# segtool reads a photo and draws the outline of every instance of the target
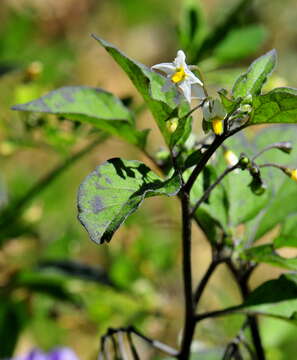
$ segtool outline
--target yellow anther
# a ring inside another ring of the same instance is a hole
[[[215,134],[218,135],[222,135],[224,130],[224,124],[222,119],[220,118],[214,118],[212,121],[212,128]]]
[[[185,71],[184,67],[179,67],[181,68],[177,68],[175,73],[171,76],[171,79],[173,83],[178,83],[184,80],[187,76],[185,72]]]

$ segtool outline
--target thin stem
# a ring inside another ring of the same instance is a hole
[[[223,142],[226,138],[225,136],[216,136],[213,142],[209,147],[203,154],[199,162],[194,169],[187,182],[185,186],[184,190],[189,193],[198,176],[205,166],[210,158],[217,149]]]
[[[274,149],[279,149],[280,151],[282,147],[290,148],[291,147],[291,143],[289,142],[276,142],[278,143],[274,143],[266,147],[256,154],[252,159],[252,161],[253,161],[261,155],[267,151]]]
[[[121,355],[121,359],[124,360],[129,360],[128,358],[124,344],[124,342],[123,335],[121,331],[120,330],[117,334],[119,346],[119,351]]]
[[[191,214],[189,215],[193,216],[193,215],[202,203],[207,199],[214,188],[218,185],[219,185],[226,175],[235,170],[239,168],[239,163],[238,163],[233,166],[226,169],[216,180],[216,181],[207,188],[204,193],[201,197],[196,203],[191,211]]]
[[[189,193],[183,190],[181,194],[182,220],[182,247],[183,251],[182,256],[182,269],[183,273],[184,295],[185,306],[183,334],[182,339],[181,350],[179,355],[179,359],[186,360],[190,357],[190,348],[192,341],[194,333],[195,328],[194,311],[194,306],[192,288],[192,278],[191,255],[191,227],[190,208],[190,204]]]
[[[130,327],[122,328],[109,328],[106,334],[101,337],[101,348],[102,350],[102,345],[107,337],[109,337],[115,334],[123,333],[127,333],[134,334],[154,348],[163,352],[168,355],[172,356],[173,357],[177,357],[178,353],[178,351],[168,345],[161,342],[157,340],[152,339],[143,334],[137,330],[132,326],[128,326]],[[119,345],[121,345],[120,342]]]
[[[214,257],[213,258],[209,266],[201,280],[198,285],[194,293],[193,299],[195,307],[198,304],[201,298],[207,284],[211,276],[219,264],[220,264],[226,261],[226,259],[222,258],[221,259]]]
[[[229,344],[227,345],[226,350],[224,356],[226,357],[230,348],[230,346],[235,345],[242,344],[245,348],[249,354],[251,359],[254,360],[256,357],[253,350],[250,345],[246,340],[244,334],[244,330],[249,324],[247,319],[243,324],[239,332]]]
[[[134,344],[131,332],[128,332],[127,335],[128,342],[131,350],[132,356],[134,360],[140,360],[140,358],[137,351],[136,346]]]
[[[269,167],[273,167],[278,169],[282,171],[286,170],[285,169],[285,167],[284,166],[273,163],[264,163],[266,164],[261,164],[257,166],[260,168]]]
[[[196,323],[201,321],[205,319],[213,318],[231,314],[233,314],[238,310],[238,306],[232,306],[234,307],[229,307],[221,310],[217,310],[208,312],[200,313],[202,314],[197,314],[195,315],[195,319]]]

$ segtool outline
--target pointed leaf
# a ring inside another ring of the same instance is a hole
[[[261,285],[252,292],[241,307],[241,310],[248,313],[265,315],[294,321],[296,324],[297,300],[297,274],[284,274],[277,279],[268,281]]]
[[[273,90],[268,93],[254,98],[253,101],[253,111],[251,117],[249,121],[249,125],[257,124],[276,123],[297,123],[297,89],[289,88],[277,88]]]
[[[267,79],[267,78],[273,70],[275,66],[276,62],[276,52],[277,51],[273,50],[257,59],[252,63],[247,72],[241,75],[236,81],[233,87],[232,91],[234,98],[242,97],[243,98],[249,95],[259,95],[263,86]]]
[[[144,65],[130,58],[111,44],[104,40],[93,35],[93,36],[106,50],[126,73],[147,104],[155,119],[161,132],[164,137],[167,144],[170,144],[171,133],[166,126],[166,120],[176,116],[177,100],[179,96],[177,89],[172,85],[168,90],[164,91],[164,86],[168,84],[166,78],[153,71]],[[190,110],[188,104],[184,103],[183,109],[179,117],[183,116]]]
[[[46,95],[38,99],[24,104],[16,105],[11,109],[16,110],[54,114],[65,117],[72,120],[76,120],[90,124],[98,128],[123,138],[128,142],[143,148],[146,140],[147,131],[136,131],[133,116],[130,112],[117,97],[110,93],[101,89],[94,88],[83,86],[68,86],[52,91]]]
[[[163,180],[144,164],[138,161],[127,160],[123,160],[119,158],[114,158],[97,167],[83,182],[80,186],[78,196],[78,201],[79,219],[88,232],[92,240],[98,243],[109,242],[114,233],[126,219],[130,215],[135,212],[145,198],[150,196],[163,195],[171,196],[176,195],[180,188],[180,183],[179,179],[176,175],[165,181]]]

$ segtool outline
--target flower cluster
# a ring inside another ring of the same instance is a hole
[[[202,107],[204,120],[208,122],[211,122],[213,131],[217,135],[221,135],[224,130],[224,125],[223,121],[225,114],[224,108],[219,100],[208,99],[203,82],[191,70],[197,67],[195,66],[186,64],[186,58],[185,53],[181,50],[179,50],[176,57],[172,63],[162,63],[152,66],[152,70],[156,70],[165,74],[168,80],[166,85],[164,86],[163,91],[167,90],[169,86],[173,84],[189,103],[191,103],[192,99],[197,99],[204,100]]]

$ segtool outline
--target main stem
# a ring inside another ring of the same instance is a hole
[[[257,360],[265,360],[265,355],[261,339],[258,322],[256,317],[254,316],[248,316],[247,319],[248,319],[248,323],[251,333],[252,339],[257,357]],[[233,274],[235,279],[237,282],[240,289],[243,300],[245,300],[248,296],[250,292],[248,285],[248,280],[251,272],[248,273],[244,276],[240,276],[238,270],[234,267],[233,263],[229,261],[227,264],[230,270]]]
[[[182,340],[181,349],[177,359],[184,360],[188,360],[190,356],[190,349],[192,341],[194,335],[195,325],[195,319],[192,283],[191,251],[191,228],[190,205],[190,197],[188,192],[183,189],[181,195],[182,221],[182,266],[183,272],[184,294],[185,307],[183,335]]]

